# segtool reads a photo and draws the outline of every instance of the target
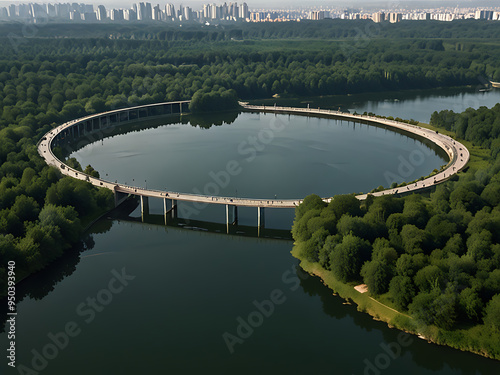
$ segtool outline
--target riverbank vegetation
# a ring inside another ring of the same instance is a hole
[[[297,209],[292,232],[295,242],[294,254],[302,260],[305,268],[319,275],[336,290],[341,286],[343,297],[354,299],[365,310],[399,328],[423,335],[434,342],[500,359],[500,109],[500,103],[493,108],[468,109],[459,115],[451,111],[435,112],[431,118],[431,125],[454,132],[456,136],[488,151],[484,168],[472,168],[459,174],[459,178],[437,186],[430,194],[414,194],[403,197],[386,196],[359,201],[352,195],[337,196],[327,205],[317,196],[308,196]],[[387,306],[383,309],[363,297],[351,287],[362,282],[367,285],[369,295]]]

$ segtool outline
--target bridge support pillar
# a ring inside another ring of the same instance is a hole
[[[172,216],[173,218],[177,218],[178,209],[177,205],[177,201],[173,199],[171,201],[171,206]]]
[[[238,223],[238,206],[226,205],[226,221],[227,233],[229,233],[229,229],[230,225],[237,225]],[[232,217],[230,217],[230,207],[232,207]]]
[[[237,225],[238,223],[238,206],[233,206],[233,225]]]
[[[114,197],[115,207],[118,207],[122,202],[128,198],[128,194],[119,192],[115,190],[114,191]]]
[[[164,211],[165,225],[167,225],[167,222],[168,214],[172,214],[172,218],[177,218],[177,201],[172,199],[166,198],[166,196],[163,200]],[[169,206],[169,201],[171,202],[170,205],[170,209]]]
[[[168,210],[167,203],[167,198],[163,198],[164,214],[164,220],[166,226],[167,224],[167,214]]]
[[[265,225],[265,208],[263,207],[259,207],[257,208],[258,210],[258,228],[264,227]]]
[[[147,196],[140,195],[141,207],[141,218],[144,219],[144,215],[145,216],[149,215],[149,201]]]

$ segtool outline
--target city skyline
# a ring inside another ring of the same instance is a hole
[[[343,1],[337,0],[330,1],[318,0],[312,0],[307,2],[296,0],[276,0],[271,2],[262,0],[252,0],[250,5],[255,9],[308,9],[317,7],[324,8],[343,8],[347,9],[360,7],[364,9],[419,9],[426,8],[457,7],[493,7],[498,6],[498,2],[491,0],[482,0],[478,1],[472,0],[447,0],[431,1],[427,0],[417,1],[392,1],[370,0],[351,0],[347,7]],[[94,0],[92,1],[85,1],[85,4],[91,4],[95,6],[102,5],[106,7],[121,8],[128,8],[138,1],[130,0]],[[207,3],[221,5],[226,1],[187,0],[178,3],[183,5],[198,9]],[[24,0],[12,0],[8,1],[0,0],[0,6],[5,7],[11,4],[26,4],[31,2]],[[59,3],[73,3],[73,1],[56,0],[58,1],[44,1],[36,2],[41,4],[50,3],[54,4]],[[157,1],[152,3],[161,5],[162,2]],[[83,1],[77,1],[78,4]]]
[[[394,23],[409,20],[425,20],[452,21],[461,19],[500,20],[500,8],[482,7],[450,7],[409,9],[401,8],[365,8],[359,7],[347,8],[321,7],[270,9],[257,8],[251,4],[225,1],[221,2],[204,3],[199,7],[192,7],[183,3],[179,4],[168,3],[164,4],[145,2],[134,3],[128,8],[80,3],[12,3],[5,7],[0,7],[0,19],[20,20],[25,19],[31,22],[37,23],[48,17],[55,20],[75,22],[127,22],[131,21],[162,22],[197,22],[201,23],[226,22],[277,22],[332,19],[357,20],[363,19],[377,22],[387,22]]]

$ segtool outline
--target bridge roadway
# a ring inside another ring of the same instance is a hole
[[[58,168],[62,174],[92,183],[94,186],[107,188],[115,192],[115,199],[119,196],[137,195],[141,197],[141,207],[144,197],[161,198],[165,201],[165,214],[167,210],[167,200],[172,200],[172,209],[176,201],[194,202],[201,204],[213,204],[226,205],[226,222],[229,222],[228,206],[254,207],[258,208],[259,227],[261,223],[261,208],[293,208],[300,204],[303,199],[260,199],[198,195],[180,192],[149,189],[113,182],[90,176],[67,166],[55,156],[52,150],[52,143],[64,132],[74,138],[86,136],[85,130],[81,136],[79,125],[86,124],[97,119],[98,124],[109,123],[101,119],[111,116],[118,116],[118,123],[124,112],[130,117],[127,111],[156,106],[176,105],[180,103],[182,113],[182,104],[187,102],[173,102],[122,109],[88,116],[67,122],[48,132],[38,143],[38,151],[48,164]],[[354,121],[359,121],[396,128],[430,140],[444,150],[450,156],[450,161],[446,168],[434,176],[404,187],[389,189],[371,194],[377,196],[417,191],[445,181],[465,167],[470,157],[469,152],[465,146],[449,137],[421,127],[395,121],[363,115],[356,115],[335,111],[320,109],[267,106],[254,106],[242,104],[243,108],[249,111],[311,115],[318,115]],[[355,196],[361,200],[366,199],[367,194]],[[322,198],[327,203],[333,198]]]
[[[296,114],[317,115],[343,119],[358,122],[363,122],[395,128],[429,140],[438,146],[446,152],[450,160],[446,167],[437,174],[407,186],[384,190],[370,194],[374,196],[379,196],[418,191],[443,182],[447,180],[465,168],[470,158],[470,154],[467,148],[461,143],[446,135],[419,126],[373,116],[352,114],[331,110],[316,108],[301,108],[270,106],[254,106],[243,104],[244,109],[252,111],[292,114]],[[355,196],[361,200],[366,200],[368,193]],[[332,198],[324,198],[324,201],[329,202]]]

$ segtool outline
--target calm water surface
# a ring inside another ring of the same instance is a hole
[[[47,374],[246,374],[496,374],[500,372],[499,363],[471,354],[429,344],[413,336],[401,346],[401,354],[394,359],[387,356],[384,347],[397,343],[400,333],[356,310],[355,306],[346,305],[316,278],[303,276],[290,254],[293,244],[288,241],[210,233],[116,219],[103,219],[92,228],[82,249],[76,249],[44,271],[18,285],[17,346],[17,363],[36,372],[17,372],[2,364],[2,374],[34,373]],[[134,133],[134,138],[124,135],[109,138],[75,154],[84,163],[90,163],[110,178],[129,183],[146,180],[147,186],[189,191],[195,187],[203,191],[210,177],[206,172],[224,170],[228,157],[239,162],[242,169],[219,194],[229,194],[238,190],[238,196],[269,196],[296,197],[313,191],[321,195],[370,189],[384,183],[384,171],[399,167],[398,163],[386,165],[399,156],[406,157],[417,147],[425,147],[414,141],[382,129],[324,120],[296,118],[282,120],[291,131],[279,133],[250,163],[238,151],[238,144],[267,126],[274,117],[243,114],[231,123],[206,129],[183,125],[170,125]],[[443,163],[440,156],[432,151],[414,174],[426,174]],[[405,101],[407,112],[427,111],[429,117],[434,108],[422,99]],[[223,219],[223,210],[197,214],[196,219]],[[4,332],[0,336],[0,349],[6,353],[7,336]],[[272,223],[278,225],[290,219],[275,214]],[[244,220],[256,220],[254,211],[248,211]],[[152,202],[151,211],[161,213],[161,206]],[[65,339],[65,330],[74,335]],[[361,174],[367,177],[353,181]],[[402,102],[392,102],[395,108]]]
[[[314,193],[324,197],[354,192],[367,192],[379,186],[389,187],[392,182],[412,181],[447,163],[444,151],[402,134],[378,127],[331,119],[252,113],[228,113],[222,116],[218,126],[200,127],[196,118],[185,116],[182,122],[117,135],[88,145],[73,153],[82,165],[92,164],[106,179],[149,188],[214,196],[232,196],[271,199],[301,198]],[[180,216],[192,219],[220,222],[225,220],[224,206],[207,207],[202,210],[181,203]],[[267,225],[289,229],[293,218],[293,210],[268,210]],[[255,224],[255,209],[239,209],[240,224]],[[160,200],[151,203],[153,212],[160,212],[162,208]]]

